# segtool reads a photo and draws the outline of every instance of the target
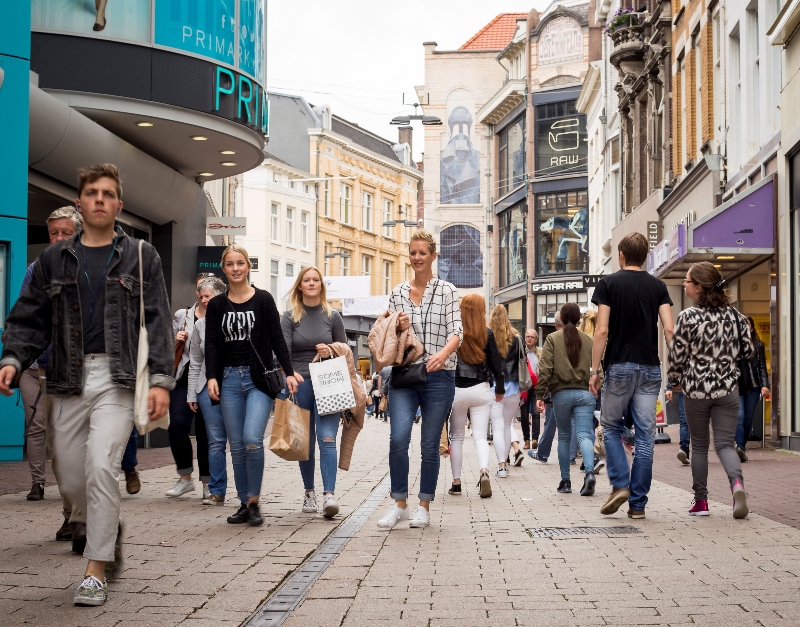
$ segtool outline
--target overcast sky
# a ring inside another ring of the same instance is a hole
[[[533,7],[542,10],[550,4],[549,0],[407,0],[400,2],[380,0],[268,0],[267,83],[268,90],[301,95],[314,105],[329,104],[334,113],[388,139],[397,140],[397,128],[388,124],[393,116],[413,113],[413,107],[403,105],[403,94],[407,102],[416,102],[414,86],[424,84],[424,60],[423,41],[436,41],[440,50],[455,50],[500,13],[513,12],[527,13]],[[419,160],[422,146],[420,127],[415,128],[414,157]]]

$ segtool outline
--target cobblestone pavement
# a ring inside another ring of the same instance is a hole
[[[449,462],[443,463],[437,497],[432,506],[432,526],[424,530],[409,529],[406,522],[391,532],[377,530],[376,522],[390,502],[388,497],[315,584],[285,625],[412,625],[469,627],[473,625],[800,625],[800,530],[754,513],[744,521],[733,521],[729,500],[712,468],[712,495],[721,495],[706,519],[685,516],[691,501],[689,472],[674,472],[681,487],[655,480],[645,521],[631,521],[622,510],[612,517],[602,517],[598,511],[609,490],[605,473],[599,476],[597,496],[557,495],[558,465],[526,462],[507,479],[492,478],[493,498],[478,499],[474,450],[469,438],[465,445],[464,496],[446,495],[451,479]],[[128,525],[127,566],[119,581],[111,584],[108,604],[100,608],[73,608],[71,599],[85,561],[69,554],[69,545],[52,541],[59,521],[59,501],[52,493],[41,503],[27,503],[21,493],[0,497],[0,613],[3,625],[237,625],[247,618],[280,582],[309,555],[337,523],[299,512],[301,484],[297,466],[268,455],[263,500],[268,526],[261,528],[232,527],[223,521],[236,505],[230,501],[225,508],[202,507],[197,496],[167,499],[161,494],[175,479],[171,466],[143,471],[143,493],[123,498],[123,514]],[[371,420],[360,437],[350,473],[341,473],[337,493],[343,506],[342,518],[355,509],[387,472],[388,425]],[[568,539],[532,538],[526,528],[635,526],[638,534],[580,535]],[[751,502],[761,462],[755,459],[744,468]],[[413,494],[418,480],[418,447],[411,464]],[[664,445],[657,453],[657,468],[662,459],[675,445]],[[580,473],[572,466],[573,484],[580,487]]]

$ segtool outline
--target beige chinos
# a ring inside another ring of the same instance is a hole
[[[134,390],[118,387],[112,380],[110,374],[111,366],[109,358],[104,354],[84,355],[83,387],[81,396],[51,396],[53,450],[59,469],[59,480],[61,491],[72,506],[70,521],[86,523],[87,541],[84,557],[96,561],[113,561],[119,520],[120,507],[119,476],[121,460],[133,427]]]
[[[46,420],[45,404],[41,392],[38,367],[33,366],[23,372],[19,382],[24,408],[26,432],[26,446],[29,465],[33,483],[45,484],[46,450],[45,428]]]

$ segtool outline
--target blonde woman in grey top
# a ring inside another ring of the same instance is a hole
[[[311,443],[308,460],[299,463],[305,490],[302,512],[316,513],[318,509],[315,492],[315,449],[313,444],[315,435],[320,452],[320,467],[323,483],[323,516],[333,518],[340,510],[334,495],[337,472],[337,456],[336,441],[340,419],[339,413],[320,416],[316,408],[316,402],[310,377],[309,365],[318,354],[322,358],[329,357],[328,344],[347,341],[343,321],[339,313],[333,310],[327,301],[326,288],[319,270],[314,266],[301,268],[290,293],[290,309],[283,314],[281,321],[282,330],[286,344],[291,354],[292,366],[299,384],[296,396],[297,405],[310,411],[310,439]]]

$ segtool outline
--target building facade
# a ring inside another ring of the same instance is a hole
[[[525,14],[501,13],[457,50],[438,50],[435,42],[423,43],[425,55],[425,84],[416,88],[419,101],[424,104],[425,114],[438,117],[442,122],[442,126],[425,126],[424,179],[423,196],[425,227],[433,233],[439,245],[436,274],[455,285],[461,296],[471,293],[481,293],[492,303],[492,270],[499,262],[500,251],[487,235],[487,228],[494,228],[493,208],[495,200],[506,195],[506,187],[519,185],[512,173],[505,174],[502,190],[490,176],[494,168],[490,122],[479,119],[479,113],[505,84],[508,68],[503,63],[520,63],[518,50],[509,53],[509,58],[498,63],[498,57],[514,38],[518,28],[518,21],[526,18]],[[509,86],[511,94],[507,103],[523,102],[522,110],[524,115],[524,81],[516,77]],[[525,76],[524,68],[516,64],[512,76]],[[525,165],[517,162],[517,180]]]

